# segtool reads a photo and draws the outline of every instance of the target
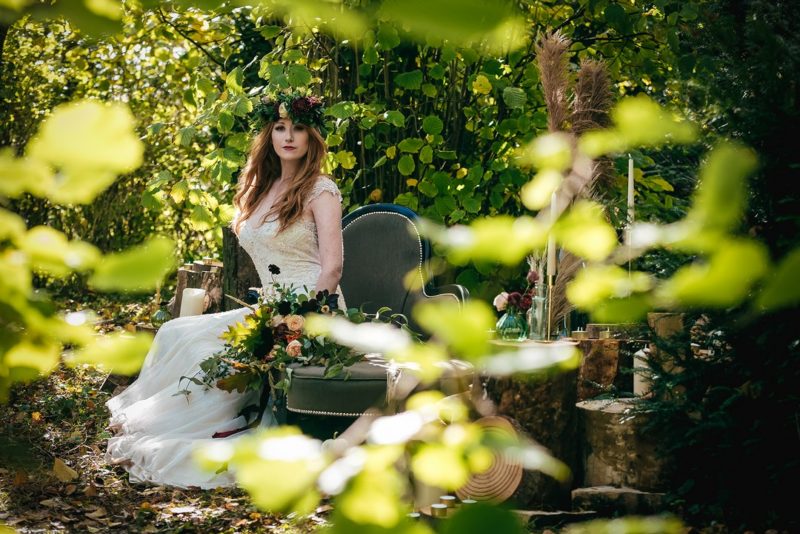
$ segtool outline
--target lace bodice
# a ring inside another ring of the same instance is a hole
[[[276,282],[302,290],[305,286],[309,291],[314,289],[321,271],[317,229],[314,221],[301,218],[278,234],[279,224],[277,220],[268,220],[263,224],[259,224],[268,208],[261,205],[249,218],[243,221],[240,227],[239,242],[252,259],[264,286],[271,285],[273,278]],[[335,183],[327,176],[320,176],[305,202],[305,206],[324,192],[329,192],[341,201],[342,197]],[[267,268],[271,264],[278,266],[281,271],[279,275],[272,275]]]

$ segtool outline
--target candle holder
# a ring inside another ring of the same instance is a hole
[[[552,336],[552,303],[553,293],[554,279],[554,275],[548,273],[547,303],[547,333],[546,340],[551,340]]]

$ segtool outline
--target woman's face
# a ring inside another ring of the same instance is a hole
[[[286,118],[278,121],[274,124],[272,132],[272,143],[275,151],[281,161],[297,161],[303,158],[306,154],[308,150],[308,143],[309,137],[308,126],[294,122],[290,119]]]

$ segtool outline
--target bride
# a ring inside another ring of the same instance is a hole
[[[319,173],[326,149],[321,133],[323,110],[318,98],[283,93],[274,99],[261,101],[254,110],[259,122],[259,132],[252,142],[247,163],[241,174],[234,202],[237,209],[232,225],[241,245],[252,258],[262,281],[271,280],[300,289],[326,290],[339,294],[340,309],[344,307],[339,284],[342,266],[341,196],[333,180]],[[126,466],[132,482],[147,482],[183,487],[210,488],[233,484],[233,476],[227,472],[217,474],[204,472],[193,464],[192,455],[194,447],[218,441],[211,436],[216,432],[233,430],[245,424],[238,413],[243,406],[252,403],[254,392],[241,394],[213,388],[208,390],[197,388],[188,395],[175,395],[181,376],[193,376],[199,369],[199,363],[224,347],[219,337],[230,325],[242,320],[250,310],[241,308],[221,313],[178,318],[161,325],[136,381],[120,394],[106,402],[111,414],[110,427],[117,434],[108,441],[107,458],[111,463]],[[263,427],[277,424],[268,409],[259,424]],[[280,267],[280,274],[274,275],[267,270],[270,263]],[[243,434],[235,434],[223,439],[236,440]]]

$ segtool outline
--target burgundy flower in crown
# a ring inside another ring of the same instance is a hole
[[[290,93],[281,93],[275,96],[266,96],[261,98],[254,108],[253,128],[257,131],[261,130],[266,123],[278,121],[282,118],[288,118],[297,123],[317,128],[325,136],[325,131],[323,119],[325,111],[322,100],[315,96],[305,95],[295,92]]]

